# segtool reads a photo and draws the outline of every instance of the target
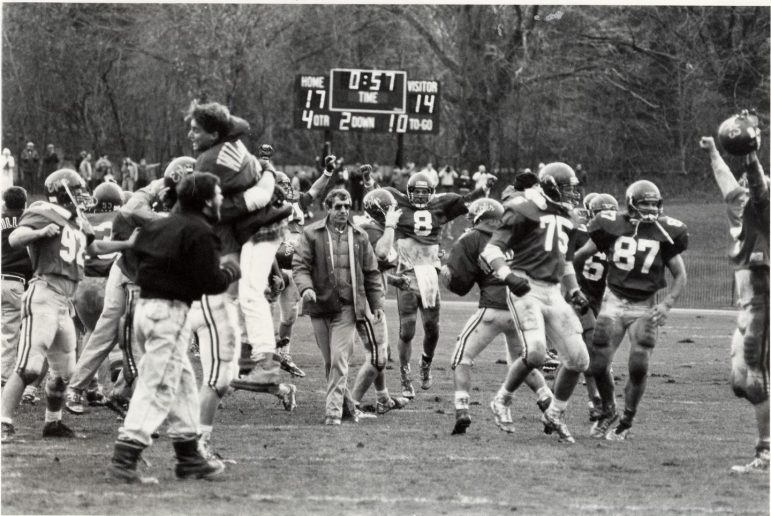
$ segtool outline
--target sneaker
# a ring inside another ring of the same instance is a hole
[[[44,424],[43,430],[42,434],[44,438],[77,438],[81,439],[85,438],[85,435],[74,431],[60,421],[51,421]]]
[[[400,369],[401,382],[402,392],[402,396],[406,398],[411,400],[415,397],[415,393],[410,375],[410,371],[409,366],[405,367],[401,366]]]
[[[377,419],[377,414],[375,413],[362,411],[359,407],[356,407],[354,411],[353,418],[355,422],[357,422],[363,419]]]
[[[106,397],[103,393],[101,386],[95,389],[87,390],[85,396],[87,402],[89,406],[103,406],[106,400]]]
[[[305,377],[306,374],[294,363],[289,353],[284,351],[278,350],[277,354],[279,358],[280,367],[294,376],[301,377]]]
[[[537,406],[542,413],[546,411],[551,404],[552,400],[552,397],[549,397],[536,401]]]
[[[129,401],[117,395],[112,395],[106,399],[104,403],[104,406],[109,409],[116,413],[121,418],[125,419],[129,406]]]
[[[545,428],[552,430],[546,433],[558,432],[560,442],[575,443],[575,440],[569,431],[564,420],[564,411],[560,412],[556,417],[552,411],[548,410],[542,414],[541,420]]]
[[[505,404],[504,400],[497,396],[490,402],[490,408],[494,416],[496,425],[503,431],[507,433],[515,433],[515,428],[513,422],[509,405]]]
[[[28,385],[25,389],[22,396],[21,402],[24,404],[28,404],[33,405],[37,404],[40,400],[38,393],[38,388],[32,385]]]
[[[283,406],[286,411],[291,412],[296,408],[296,386],[292,384],[280,384],[279,391],[276,395],[279,399]]]
[[[769,470],[769,450],[763,450],[756,453],[756,457],[749,463],[745,465],[736,465],[731,467],[731,473],[736,474],[763,473],[767,475]]]
[[[326,416],[324,421],[324,425],[330,426],[334,426],[341,425],[341,418],[330,416]]]
[[[13,440],[16,433],[15,428],[12,423],[4,423],[0,424],[1,428],[1,433],[0,442],[4,443]]]
[[[386,400],[381,402],[380,400],[377,401],[376,410],[377,415],[383,415],[391,410],[404,408],[409,402],[409,399],[402,397],[390,397]]]
[[[622,419],[615,429],[612,430],[605,435],[605,439],[611,441],[623,441],[627,439],[632,425],[626,422]]]
[[[471,421],[468,409],[456,409],[456,420],[451,434],[454,435],[465,434],[467,428],[471,425]]]
[[[607,435],[611,427],[619,418],[618,414],[615,408],[608,412],[603,414],[600,418],[595,421],[590,431],[590,437],[601,439]]]
[[[423,390],[427,390],[431,388],[432,384],[431,365],[430,363],[426,363],[421,359],[419,366],[419,373],[421,381],[421,387]]]
[[[73,389],[68,389],[65,394],[65,401],[64,405],[66,410],[71,413],[77,415],[87,414],[89,411],[80,392]]]

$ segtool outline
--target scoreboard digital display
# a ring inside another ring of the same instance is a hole
[[[346,69],[332,69],[329,75],[300,75],[296,77],[295,127],[304,129],[409,134],[436,134],[439,128],[440,83],[433,80],[408,80],[405,71]]]

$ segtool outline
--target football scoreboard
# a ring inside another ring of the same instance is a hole
[[[440,83],[434,80],[409,80],[405,71],[336,68],[330,70],[329,75],[297,75],[295,87],[295,127],[299,129],[407,134],[437,134],[439,129]]]

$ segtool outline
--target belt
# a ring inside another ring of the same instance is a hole
[[[22,277],[14,275],[8,274],[2,274],[1,277],[3,281],[15,281],[20,282],[24,285],[26,285],[26,280]]]

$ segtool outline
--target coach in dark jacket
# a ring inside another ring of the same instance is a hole
[[[143,449],[152,443],[151,436],[168,417],[168,432],[177,456],[176,474],[177,478],[206,478],[224,471],[224,466],[219,460],[207,460],[199,452],[197,442],[199,431],[199,403],[196,379],[187,352],[191,334],[186,321],[191,302],[206,294],[214,295],[224,292],[229,284],[241,277],[238,264],[229,261],[220,266],[220,243],[210,224],[219,219],[222,196],[218,177],[207,173],[193,173],[183,178],[177,188],[178,203],[172,215],[147,223],[141,230],[134,246],[138,257],[137,282],[141,290],[134,321],[137,343],[145,349],[135,390],[115,447],[110,473],[114,478],[131,483],[143,482],[136,471],[137,462]]]
[[[328,213],[324,219],[306,226],[293,259],[293,277],[303,300],[303,311],[310,314],[317,343],[322,353],[328,381],[325,424],[334,425],[341,423],[344,399],[351,399],[347,386],[348,360],[352,352],[356,325],[370,321],[380,321],[384,317],[383,306],[384,293],[376,257],[366,233],[352,225],[349,219],[351,207],[351,195],[344,189],[333,189],[327,196],[324,203]],[[346,406],[352,411],[352,406],[346,400]]]

